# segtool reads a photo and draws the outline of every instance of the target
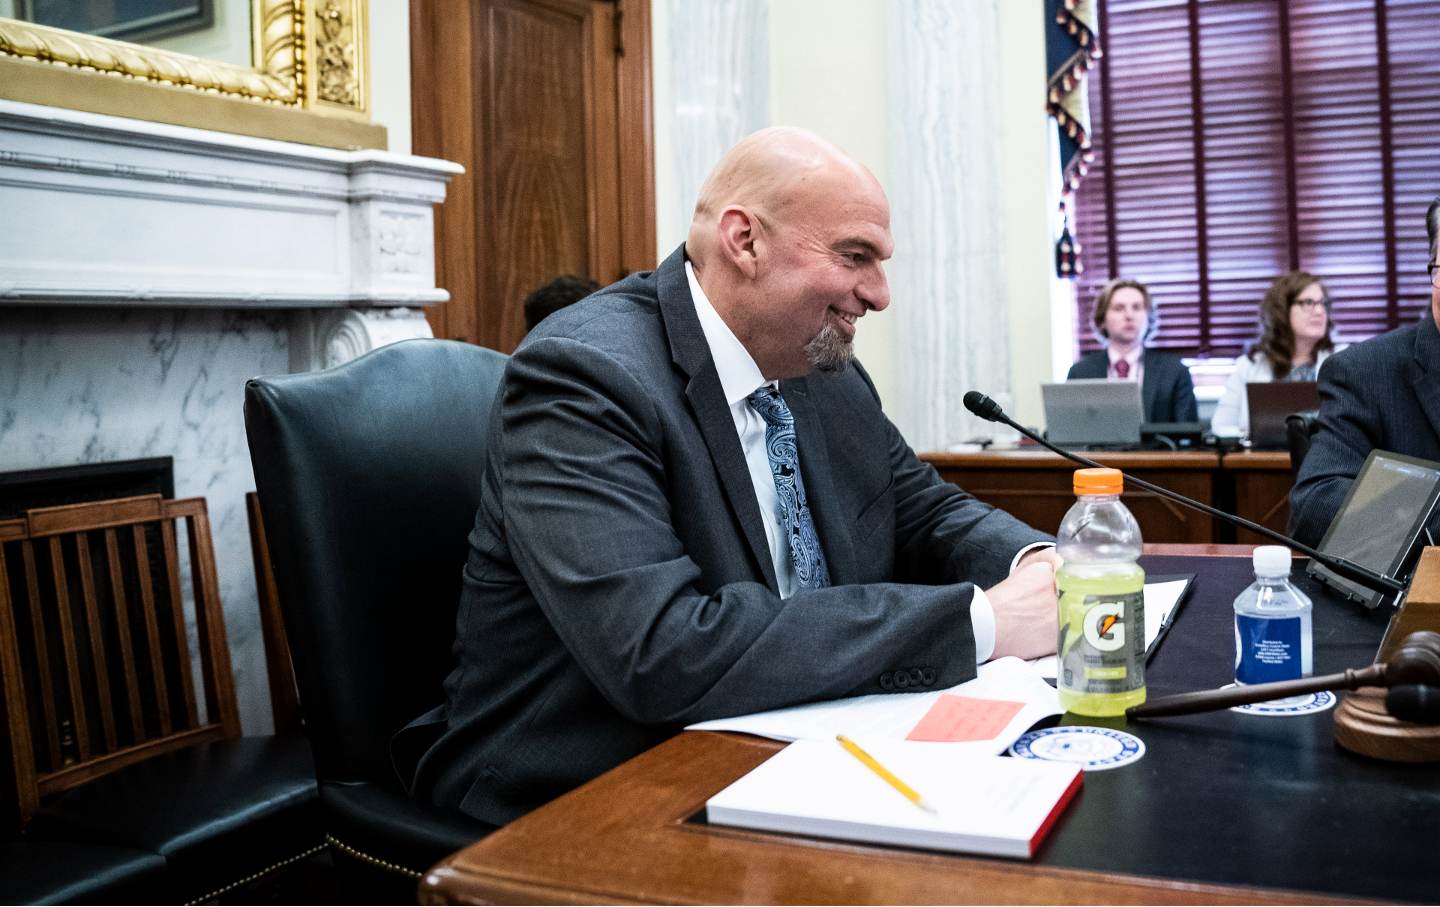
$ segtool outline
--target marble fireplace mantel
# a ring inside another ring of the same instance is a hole
[[[419,307],[448,300],[447,292],[435,286],[433,207],[444,200],[446,182],[463,168],[446,161],[367,150],[339,151],[0,100],[0,293],[0,312],[13,305],[305,310],[291,315],[291,368],[298,371],[337,364],[384,343],[431,333]]]
[[[252,376],[311,370],[343,363],[387,342],[432,335],[422,308],[449,298],[435,283],[433,217],[458,166],[444,161],[369,151],[337,151],[0,100],[0,472],[171,456],[176,497],[202,496],[207,502],[242,723],[247,733],[265,733],[272,724],[244,494],[255,488],[243,420],[244,384]]]

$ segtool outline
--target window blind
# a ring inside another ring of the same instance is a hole
[[[1153,345],[1190,356],[1235,356],[1258,334],[1258,304],[1275,276],[1299,267],[1323,278],[1333,301],[1337,338],[1352,342],[1412,321],[1429,302],[1424,209],[1440,188],[1440,54],[1437,50],[1435,0],[1099,0],[1102,58],[1088,81],[1095,160],[1076,197],[1076,229],[1085,270],[1076,282],[1080,349],[1098,348],[1089,326],[1093,297],[1111,276],[1142,280],[1152,289],[1162,325]]]

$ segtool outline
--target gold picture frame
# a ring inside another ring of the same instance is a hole
[[[369,52],[366,0],[251,0],[251,33],[254,65],[249,67],[0,17],[0,98],[341,148],[386,148],[385,128],[370,123]]]

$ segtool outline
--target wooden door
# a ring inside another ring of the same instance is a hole
[[[655,265],[653,163],[648,0],[411,0],[413,153],[459,162],[467,171],[450,182],[447,200],[437,211],[437,279],[452,300],[427,311],[435,334],[510,352],[525,333],[521,303],[532,288],[568,272],[606,283]]]

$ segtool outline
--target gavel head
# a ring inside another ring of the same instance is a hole
[[[1440,633],[1432,631],[1417,631],[1406,636],[1385,664],[1384,684],[1388,687],[1407,684],[1417,684],[1440,687]]]

